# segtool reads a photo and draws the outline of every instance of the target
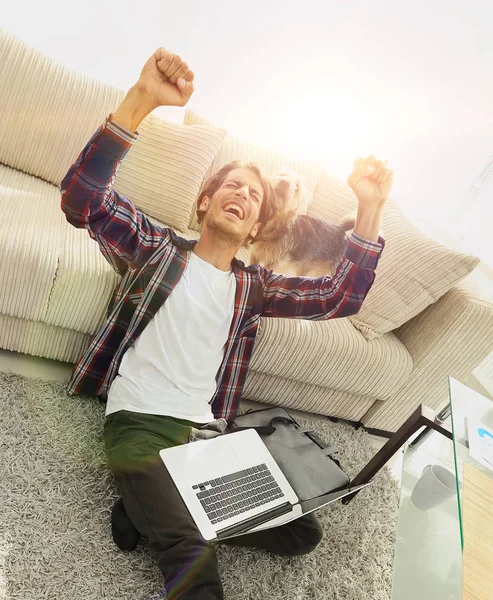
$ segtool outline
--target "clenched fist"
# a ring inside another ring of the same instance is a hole
[[[194,72],[188,68],[188,64],[177,55],[160,46],[145,64],[135,87],[147,97],[151,106],[184,106],[189,100],[194,90]]]
[[[353,171],[348,177],[347,182],[358,198],[360,205],[363,204],[370,206],[382,206],[388,198],[389,192],[393,182],[393,170],[387,169],[385,164],[381,160],[377,160],[373,155],[369,155],[366,159],[359,157],[354,161],[354,167]]]

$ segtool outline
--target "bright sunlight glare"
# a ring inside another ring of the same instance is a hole
[[[383,91],[377,102],[374,95],[365,96],[349,86],[340,86],[336,89],[326,86],[312,90],[308,98],[306,88],[284,85],[282,100],[276,107],[276,119],[271,119],[268,112],[264,117],[257,113],[251,121],[252,128],[257,130],[256,139],[249,138],[252,142],[273,148],[301,159],[318,160],[331,175],[345,181],[352,170],[355,159],[373,154],[379,159],[388,161],[396,173],[401,159],[400,150],[408,141],[429,127],[432,120],[430,109],[423,98],[410,95],[406,105],[396,101],[394,90]],[[246,133],[249,123],[242,123]],[[266,120],[265,124],[260,123],[262,118]]]

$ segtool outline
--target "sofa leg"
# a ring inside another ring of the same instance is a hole
[[[327,416],[326,418],[332,422],[336,423],[343,422],[347,423],[355,428],[355,430],[359,430],[362,427],[364,427],[361,421],[357,422],[345,419]]]
[[[378,437],[391,438],[394,434],[395,433],[384,430],[369,428],[365,427],[366,431],[371,435],[378,436]]]

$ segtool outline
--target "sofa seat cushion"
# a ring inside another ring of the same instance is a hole
[[[57,187],[40,179],[0,164],[0,257],[0,312],[5,315],[35,321],[46,321],[52,288],[57,269],[57,262],[63,242],[64,216],[60,209],[60,194]]]
[[[0,312],[6,315],[45,323],[85,333],[94,334],[102,322],[112,291],[121,278],[104,259],[96,242],[90,238],[86,229],[76,229],[68,223],[60,207],[61,198],[59,188],[38,178],[0,164],[0,209],[2,216],[0,231],[0,252],[3,259],[0,264]]]
[[[369,342],[352,324],[350,318],[343,318],[320,321],[296,319],[262,318],[260,324],[250,366],[255,371],[288,379],[383,400],[393,395],[410,376],[413,368],[413,360],[405,347],[394,334],[389,333]]]

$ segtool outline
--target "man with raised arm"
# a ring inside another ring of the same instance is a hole
[[[275,211],[271,183],[258,166],[235,161],[223,167],[205,183],[198,197],[197,212],[201,225],[200,240],[186,241],[171,229],[155,225],[127,199],[111,188],[122,160],[138,138],[138,125],[158,106],[185,106],[194,91],[194,74],[180,57],[161,47],[147,61],[136,84],[132,86],[119,107],[102,122],[61,182],[61,208],[72,226],[86,229],[114,270],[122,276],[108,307],[106,319],[75,367],[68,385],[68,394],[85,394],[107,399],[104,433],[107,462],[121,496],[112,509],[112,535],[118,547],[128,550],[135,548],[140,535],[147,537],[163,577],[167,600],[216,600],[224,598],[214,545],[204,541],[158,454],[161,449],[224,433],[228,423],[236,416],[261,316],[320,320],[356,315],[372,285],[384,242],[379,233],[381,215],[394,175],[375,156],[357,159],[348,181],[359,201],[356,223],[343,258],[333,276],[310,278],[285,276],[256,265],[247,266],[234,257],[242,245],[253,243]],[[324,534],[313,512],[281,526],[224,540],[228,544],[247,545],[284,555],[300,555],[314,550]]]

